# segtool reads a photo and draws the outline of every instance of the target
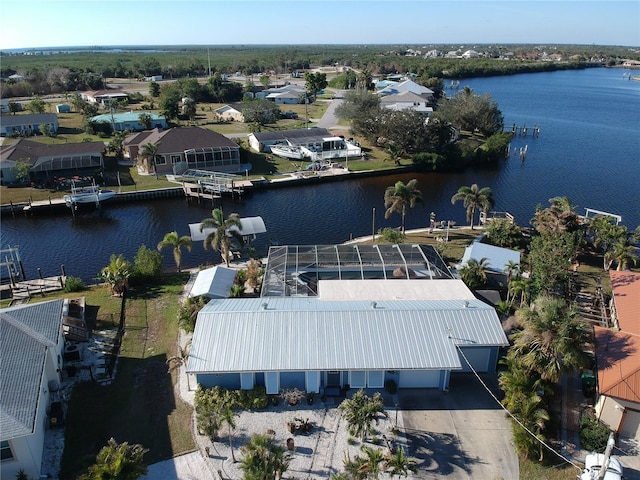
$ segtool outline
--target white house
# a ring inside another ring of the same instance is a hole
[[[109,107],[112,101],[117,100],[128,100],[128,94],[124,92],[105,90],[101,90],[97,91],[83,92],[80,97],[90,103],[98,104],[104,107]]]
[[[406,91],[396,94],[392,94],[381,97],[380,101],[380,105],[384,108],[391,110],[400,111],[408,109],[411,109],[427,116],[433,113],[433,107],[429,106],[429,103],[426,98],[410,91]]]
[[[64,343],[62,320],[63,299],[44,302],[0,309],[0,468],[3,479],[16,478],[16,474],[22,469],[31,478],[39,478],[43,453],[45,430],[48,426],[48,411],[60,384]]]
[[[436,251],[430,245],[344,245],[271,247],[260,298],[214,299],[199,313],[187,369],[203,387],[222,386],[229,388],[250,389],[257,385],[264,386],[268,394],[277,394],[283,388],[296,387],[313,393],[324,393],[352,388],[383,388],[386,381],[393,380],[399,388],[420,387],[447,390],[451,373],[471,371],[494,372],[500,347],[509,345],[495,310],[475,297],[462,281],[453,279]]]
[[[244,115],[241,110],[239,106],[231,105],[224,105],[212,111],[223,121],[229,121],[244,122]]]

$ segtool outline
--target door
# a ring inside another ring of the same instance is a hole
[[[327,379],[326,386],[329,387],[341,387],[341,375],[340,371],[331,371],[327,372]]]

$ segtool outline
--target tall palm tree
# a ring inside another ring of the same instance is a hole
[[[589,359],[583,350],[589,339],[589,333],[584,324],[579,319],[579,314],[575,308],[567,306],[563,300],[559,298],[541,295],[534,302],[533,308],[524,307],[516,311],[516,317],[523,326],[522,330],[514,334],[512,351],[519,356],[522,363],[530,372],[537,372],[543,380],[557,382],[563,372],[571,372],[588,365]]]
[[[469,187],[463,186],[458,189],[457,193],[452,196],[451,203],[454,204],[462,199],[463,204],[466,209],[466,217],[473,231],[475,212],[478,209],[486,214],[494,205],[493,194],[491,188],[487,187],[479,188],[477,184],[474,184]]]
[[[509,284],[515,275],[516,277],[520,272],[520,265],[519,263],[514,261],[515,260],[508,260],[508,261],[503,271],[507,276],[507,284]]]
[[[157,248],[160,251],[166,247],[172,247],[174,259],[179,273],[181,271],[181,264],[182,248],[186,248],[190,252],[192,248],[192,240],[190,236],[182,236],[181,238],[175,230],[166,234],[161,242],[158,243]]]
[[[274,439],[269,435],[257,434],[252,436],[246,444],[241,449],[243,456],[241,463],[241,468],[244,474],[243,478],[246,480],[278,480],[287,469],[291,460],[285,454],[284,448],[276,444]]]
[[[159,145],[150,142],[146,142],[142,147],[140,151],[140,156],[144,161],[148,172],[151,166],[153,166],[153,170],[157,179],[158,177],[155,158],[157,153]]]
[[[405,233],[405,220],[407,211],[407,207],[413,208],[418,203],[423,204],[423,199],[422,192],[417,188],[418,182],[416,179],[411,179],[406,185],[401,181],[396,182],[395,185],[387,187],[384,196],[384,202],[387,209],[385,213],[386,220],[395,212],[400,213],[402,218],[402,233]]]
[[[515,299],[517,295],[520,295],[520,306],[521,306],[527,303],[529,294],[530,280],[527,278],[519,275],[512,278],[508,285],[508,294],[507,298],[512,304]]]
[[[143,461],[143,457],[149,451],[138,444],[130,445],[126,442],[118,444],[112,437],[106,446],[101,449],[96,458],[96,462],[88,468],[88,472],[80,477],[83,480],[103,480],[107,479],[128,480],[136,480],[147,473],[147,468]]]
[[[575,211],[575,208],[567,197],[554,197],[549,200],[550,206],[544,209],[540,207],[536,209],[536,212],[531,222],[538,232],[542,234],[558,235],[568,231],[571,232],[578,230],[578,217]]]
[[[168,374],[175,370],[185,365],[188,360],[191,341],[190,341],[183,347],[179,347],[179,351],[177,355],[171,357],[166,360],[166,364],[168,365]],[[187,378],[188,390],[190,390],[189,374],[187,372],[186,376]]]
[[[236,240],[241,244],[244,242],[240,233],[241,227],[240,216],[236,213],[232,213],[225,219],[222,209],[213,209],[211,218],[203,219],[200,228],[201,232],[207,229],[215,229],[204,239],[204,249],[211,247],[216,251],[220,253],[228,268],[230,260],[229,256],[232,238]]]
[[[636,252],[637,248],[628,241],[615,243],[613,246],[610,255],[605,255],[607,259],[611,258],[611,260],[617,262],[617,271],[621,271],[626,270],[629,264],[637,265],[638,259]]]
[[[232,440],[233,440],[233,429],[236,427],[235,418],[238,415],[232,410],[233,404],[233,400],[231,391],[226,391],[223,396],[222,404],[220,405],[221,409],[220,414],[220,419],[222,423],[226,423],[229,429],[229,446],[231,451],[231,455],[233,463],[236,463],[236,458],[235,458]]]

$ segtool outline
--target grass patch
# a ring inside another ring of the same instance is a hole
[[[550,465],[533,461],[529,459],[520,458],[519,467],[520,465],[520,480],[538,480],[542,479],[549,480],[575,480],[577,474],[580,473],[576,468],[569,464],[565,463]],[[556,459],[560,462],[559,458]]]
[[[131,289],[125,305],[126,311],[125,331],[115,379],[110,385],[104,386],[90,382],[79,384],[74,388],[68,404],[67,424],[65,430],[65,449],[61,465],[61,478],[73,478],[93,462],[98,452],[112,436],[119,442],[139,443],[150,450],[144,459],[148,464],[167,459],[195,448],[190,428],[192,408],[175,395],[174,386],[176,373],[167,373],[166,359],[176,354],[178,329],[177,318],[178,298],[188,278],[187,274],[170,274],[163,277],[161,282]],[[89,315],[95,317],[98,328],[117,328],[121,300],[113,297],[105,286],[95,286],[73,295],[85,295]],[[62,291],[45,299],[65,297]]]

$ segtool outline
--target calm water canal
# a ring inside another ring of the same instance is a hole
[[[548,198],[568,195],[581,214],[588,207],[622,215],[624,224],[633,229],[640,223],[640,82],[626,80],[621,69],[590,69],[581,71],[552,72],[461,81],[461,87],[468,85],[477,93],[490,93],[504,114],[505,123],[540,127],[540,138],[516,137],[512,145],[516,149],[527,146],[528,153],[525,161],[512,157],[491,168],[473,169],[454,174],[410,174],[335,182],[310,186],[258,191],[241,203],[225,202],[225,213],[237,212],[242,216],[263,216],[268,230],[255,244],[260,252],[265,252],[270,242],[285,244],[323,244],[340,243],[353,237],[371,234],[373,211],[375,207],[375,228],[400,225],[399,215],[384,220],[383,194],[386,187],[397,181],[417,178],[426,202],[407,213],[408,228],[422,227],[428,222],[429,212],[435,212],[439,220],[450,219],[462,224],[466,220],[462,204],[451,205],[450,199],[460,186],[475,183],[493,188],[497,210],[512,212],[519,224],[527,225],[538,204],[547,205]],[[210,207],[191,204],[175,199],[128,205],[105,206],[102,213],[85,214],[73,219],[71,215],[3,218],[0,239],[2,247],[19,245],[28,278],[36,277],[38,268],[46,275],[58,275],[62,263],[69,274],[91,283],[112,253],[123,253],[131,261],[140,245],[154,249],[165,233],[176,229],[182,236],[188,234],[188,224],[198,222],[210,215]],[[199,241],[190,252],[183,252],[183,264],[187,268],[219,260],[218,254],[204,250]],[[166,268],[174,268],[171,252],[163,252]]]

